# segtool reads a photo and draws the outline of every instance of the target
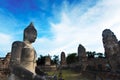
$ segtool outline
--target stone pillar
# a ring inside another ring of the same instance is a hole
[[[105,54],[107,58],[110,65],[111,65],[112,71],[116,71],[117,67],[119,61],[118,60],[120,57],[117,56],[120,54],[120,53],[118,41],[116,37],[113,32],[109,29],[105,29],[102,34],[103,40],[103,44],[105,52]]]
[[[86,50],[83,45],[80,44],[78,47],[78,56],[79,62],[86,60],[87,56],[86,58]]]
[[[78,48],[78,54],[79,64],[81,65],[82,69],[80,70],[85,71],[87,66],[87,61],[86,50],[83,45],[80,44]]]
[[[61,52],[61,62],[60,60],[61,66],[66,65],[66,59],[65,52]]]

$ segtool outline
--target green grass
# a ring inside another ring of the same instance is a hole
[[[84,78],[80,73],[69,70],[62,70],[62,78],[65,80],[89,80],[85,78]],[[54,75],[52,74],[56,73],[59,78],[59,70],[58,72],[48,72],[48,75]]]

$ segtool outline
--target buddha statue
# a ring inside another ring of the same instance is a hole
[[[29,23],[31,24],[26,28],[25,28],[24,32],[24,36],[23,41],[15,41],[12,45],[11,56],[10,65],[9,65],[11,73],[8,79],[9,80],[45,80],[41,78],[43,77],[41,77],[37,75],[36,75],[35,71],[36,63],[36,52],[32,45],[33,41],[34,43],[37,36],[37,31],[34,27],[33,23]]]
[[[24,47],[22,48],[21,57],[20,64],[21,66],[35,74],[36,60],[36,52],[34,48],[32,47],[32,43],[36,41],[35,40],[37,36],[37,32],[32,23],[24,30],[24,40],[23,44],[24,42]]]

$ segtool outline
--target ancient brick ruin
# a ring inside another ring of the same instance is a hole
[[[67,62],[66,64],[66,59],[65,52],[61,52],[61,61],[60,62],[61,66],[66,66]]]
[[[91,76],[92,75],[94,78],[95,79],[96,77],[96,80],[100,79],[101,80],[107,80],[105,79],[114,80],[119,80],[120,78],[120,40],[119,42],[113,32],[109,29],[105,29],[102,34],[103,40],[103,44],[105,51],[105,58],[86,58],[85,48],[81,45],[79,45],[78,49],[78,53],[79,61],[82,67],[81,71],[85,71],[81,73],[85,73],[86,71],[87,75],[89,72]]]
[[[11,57],[11,54],[9,52],[5,57],[1,57],[0,60],[0,80],[5,80],[6,76],[7,78],[10,72],[9,71],[9,67],[8,69],[10,60]]]
[[[79,44],[78,49],[78,57],[79,63],[82,67],[81,68],[82,71],[85,71],[86,68],[88,63],[87,62],[86,50],[82,44]]]
[[[50,55],[49,55],[45,57],[45,64],[46,66],[50,66],[51,64],[51,60]]]

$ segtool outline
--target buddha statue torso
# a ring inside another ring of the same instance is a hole
[[[31,44],[26,44],[28,43],[24,42],[25,44],[24,48],[22,49],[21,58],[21,66],[30,71],[34,73],[35,73],[36,61],[36,52],[32,46]]]

